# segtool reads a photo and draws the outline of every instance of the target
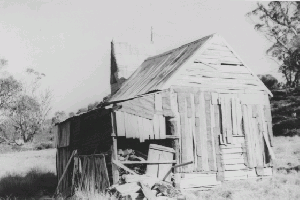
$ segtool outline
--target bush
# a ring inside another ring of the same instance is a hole
[[[41,143],[36,145],[35,148],[37,150],[49,149],[54,148],[54,144],[51,142],[47,142],[49,143]]]
[[[274,136],[290,136],[299,135],[299,130],[298,132],[294,130],[300,129],[300,119],[288,119],[290,120],[281,121],[283,122],[274,125],[273,128],[273,132]]]
[[[265,85],[269,90],[273,89],[277,89],[278,85],[278,80],[276,78],[269,74],[265,74],[267,75],[260,75],[258,76]]]
[[[56,187],[56,185],[57,179],[55,174],[54,173],[46,172],[42,172],[41,170],[37,169],[31,169],[26,175],[25,177],[19,175],[15,175],[9,174],[4,177],[0,180],[0,197],[5,198],[9,197],[10,196],[16,197],[16,199],[22,199],[35,197],[42,194],[43,195],[51,195],[53,194]]]

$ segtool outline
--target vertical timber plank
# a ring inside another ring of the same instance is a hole
[[[211,94],[207,92],[204,93],[205,101],[205,113],[206,123],[207,141],[207,149],[208,159],[209,169],[210,171],[214,171],[213,149],[212,140],[211,123],[211,107],[210,109],[211,103]]]
[[[112,150],[112,160],[117,160],[117,145],[116,128],[116,117],[115,112],[112,112],[111,114],[112,130],[113,131],[112,135],[113,139]],[[112,168],[113,180],[113,184],[117,184],[119,180],[119,173],[118,168],[113,162],[112,164]]]
[[[162,139],[166,139],[166,126],[165,117],[163,115],[159,115],[159,138]]]
[[[245,163],[247,163],[249,168],[253,168],[253,164],[251,158],[251,154],[249,144],[250,146],[249,141],[249,129],[248,116],[248,112],[247,105],[243,104],[245,105],[242,105],[243,118],[244,131],[245,137],[245,148],[246,152],[244,154],[244,158],[246,159]]]
[[[206,119],[205,106],[205,102],[204,93],[202,92],[201,91],[199,99],[200,101],[200,138],[201,144],[202,162],[202,167],[204,171],[209,171],[208,153],[207,146],[208,142],[207,141],[207,136]]]
[[[159,115],[155,114],[154,113],[154,117],[152,121],[153,121],[153,125],[154,129],[153,128],[154,132],[154,139],[160,139],[160,128],[159,130],[160,124],[159,119]]]
[[[215,105],[214,106],[214,112],[215,118],[214,116],[215,122],[214,133],[216,158],[217,170],[217,180],[219,181],[223,181],[224,179],[224,168],[222,156],[220,149],[220,142],[219,138],[221,135],[221,124],[220,119],[221,121],[220,114],[220,106],[221,105],[217,104]]]
[[[188,149],[187,138],[187,130],[189,129],[188,125],[187,114],[187,106],[185,94],[181,93],[177,93],[178,107],[178,109],[180,117],[180,126],[181,144],[181,162],[183,163],[188,162],[187,147]],[[187,166],[183,166],[182,169],[184,172],[187,168]]]

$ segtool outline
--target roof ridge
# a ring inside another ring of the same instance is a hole
[[[162,53],[154,56],[149,57],[146,59],[145,60],[145,61],[161,57],[169,54],[175,51],[183,48],[190,45],[201,41],[205,39],[209,39],[211,37],[217,33],[212,34],[208,35],[196,40],[180,46],[180,47],[175,48]]]

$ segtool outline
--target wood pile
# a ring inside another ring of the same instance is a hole
[[[114,185],[109,188],[108,187],[108,192],[110,195],[115,197],[119,199],[124,199],[128,198],[135,199],[142,199],[145,197],[150,200],[152,199],[156,199],[159,197],[165,197],[160,199],[173,199],[178,197],[182,195],[180,191],[172,186],[173,185],[169,183],[164,181],[159,180],[156,178],[148,177],[144,175],[126,175],[125,180],[126,180],[130,181],[123,184],[118,185]]]
[[[122,150],[123,149],[118,149],[118,160],[121,161],[145,161],[147,160],[147,156],[138,151],[136,151],[132,149],[128,149]],[[144,164],[132,164],[127,166],[131,169],[136,173],[139,174],[144,174],[146,170],[146,165]],[[129,172],[121,168],[119,168],[119,172],[121,180],[123,180],[123,176],[121,175],[128,174],[128,173]]]

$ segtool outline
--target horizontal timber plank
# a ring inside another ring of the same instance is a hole
[[[243,153],[243,149],[239,147],[237,148],[223,149],[221,149],[221,152],[224,154],[241,153]]]
[[[224,165],[225,171],[232,171],[246,169],[246,166],[243,164],[241,164],[227,165],[226,164]]]
[[[177,161],[175,160],[167,160],[163,161],[120,161],[120,163],[125,164],[168,164],[177,163]]]
[[[243,158],[240,158],[236,159],[222,159],[222,160],[225,165],[234,164],[244,164],[244,159]]]

